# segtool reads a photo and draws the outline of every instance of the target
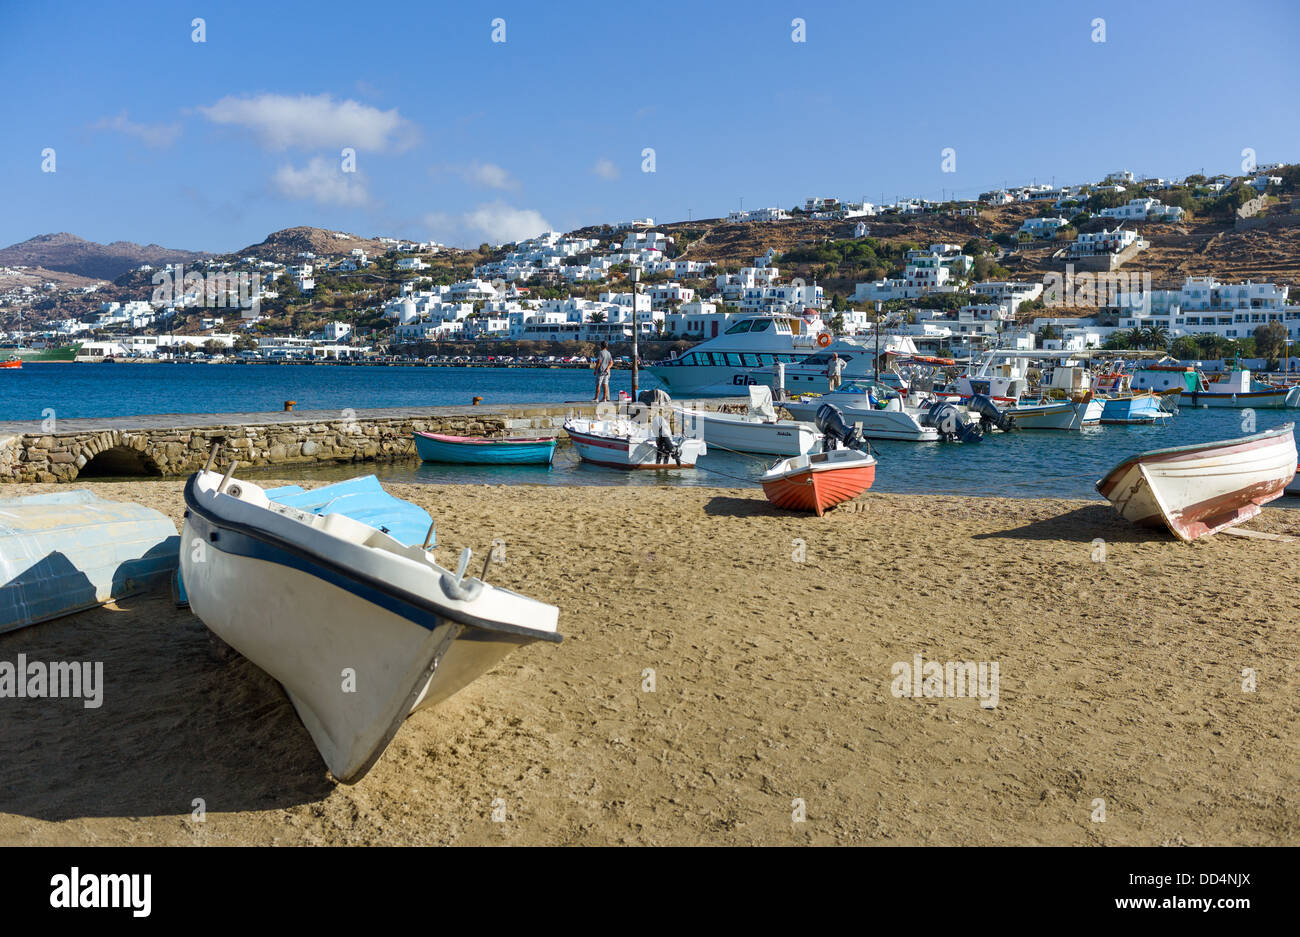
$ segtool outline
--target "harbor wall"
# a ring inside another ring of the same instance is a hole
[[[243,466],[396,461],[416,457],[412,435],[416,431],[472,436],[510,436],[546,432],[559,434],[565,419],[597,416],[594,403],[566,403],[505,406],[309,412],[277,414],[174,415],[60,421],[52,426],[0,423],[0,482],[69,482],[88,475],[180,477],[203,468],[214,443],[223,443],[222,464],[236,458]],[[719,398],[702,404],[712,409],[737,406],[739,398]]]

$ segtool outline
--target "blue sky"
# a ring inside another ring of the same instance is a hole
[[[1005,183],[1091,181],[1116,168],[1169,177],[1201,170],[1238,173],[1247,146],[1261,162],[1300,160],[1298,3],[1262,2],[1243,8],[1200,2],[875,3],[753,2],[731,4],[347,3],[7,3],[0,7],[0,127],[0,245],[65,230],[96,241],[128,240],[189,249],[231,251],[297,223],[467,245],[650,215],[662,222],[716,216],[739,207],[792,206],[810,195],[862,198],[970,196]],[[355,173],[343,173],[343,147],[356,149]],[[191,41],[195,16],[205,19],[206,42]],[[956,152],[956,173],[940,169],[945,147]],[[505,42],[492,42],[493,19],[505,20]],[[56,172],[41,172],[45,148],[53,148]],[[792,42],[795,18],[803,19],[806,42]],[[641,170],[646,147],[654,148],[654,173]],[[1093,42],[1097,17],[1105,20],[1105,42]]]

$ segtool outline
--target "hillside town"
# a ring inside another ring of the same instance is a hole
[[[1208,273],[1155,277],[1143,266],[1148,250],[1183,233],[1192,218],[1211,226],[1210,243],[1225,232],[1248,231],[1287,237],[1300,222],[1300,165],[1269,164],[1237,177],[1193,175],[1176,182],[1115,171],[1094,184],[1054,186],[1040,183],[985,192],[973,202],[937,202],[905,197],[886,205],[813,196],[789,211],[775,207],[732,212],[726,218],[660,225],[646,218],[563,233],[548,231],[516,243],[463,250],[432,242],[293,229],[327,235],[322,247],[293,250],[294,242],[274,240],[234,254],[135,268],[115,280],[70,287],[36,279],[25,265],[0,268],[0,345],[75,350],[75,360],[163,360],[174,358],[359,361],[516,348],[576,354],[603,340],[618,345],[637,337],[648,351],[719,336],[736,319],[761,313],[790,315],[836,335],[868,337],[877,329],[908,338],[918,352],[963,355],[994,345],[1022,350],[1157,347],[1193,355],[1235,352],[1275,357],[1300,334],[1300,279],[1233,281]],[[914,233],[979,232],[958,239],[917,243]],[[786,227],[819,225],[793,246],[781,235]],[[890,225],[911,224],[908,238],[892,237]],[[738,246],[733,250],[712,245],[725,235]],[[755,244],[766,249],[744,257],[739,251]]]

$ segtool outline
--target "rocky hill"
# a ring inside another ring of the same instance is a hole
[[[26,241],[0,249],[0,266],[23,266],[73,274],[80,277],[111,280],[142,264],[158,265],[175,262],[188,262],[212,255],[201,252],[165,248],[157,244],[141,245],[132,242],[118,241],[104,245],[64,232],[36,236]]]
[[[303,252],[310,252],[320,257],[345,255],[355,248],[360,248],[372,256],[384,253],[389,247],[376,239],[362,237],[358,235],[307,226],[296,226],[276,231],[260,242],[233,253],[242,256],[255,256],[259,259],[292,262]]]

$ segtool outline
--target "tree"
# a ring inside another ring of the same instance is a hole
[[[831,318],[829,325],[832,332],[836,335],[842,335],[844,331],[844,318],[842,314],[838,312]]]
[[[1157,349],[1163,349],[1167,347],[1169,340],[1167,328],[1157,324],[1138,330],[1140,334],[1138,347]]]
[[[1274,320],[1256,328],[1253,332],[1256,354],[1260,357],[1269,359],[1271,369],[1276,367],[1276,363],[1285,353],[1288,337],[1288,330],[1279,322]]]
[[[1193,336],[1184,335],[1174,339],[1170,349],[1170,354],[1177,359],[1184,361],[1201,359],[1200,348]]]
[[[607,317],[605,312],[599,310],[592,313],[589,320],[594,323],[602,323],[606,321]]]

